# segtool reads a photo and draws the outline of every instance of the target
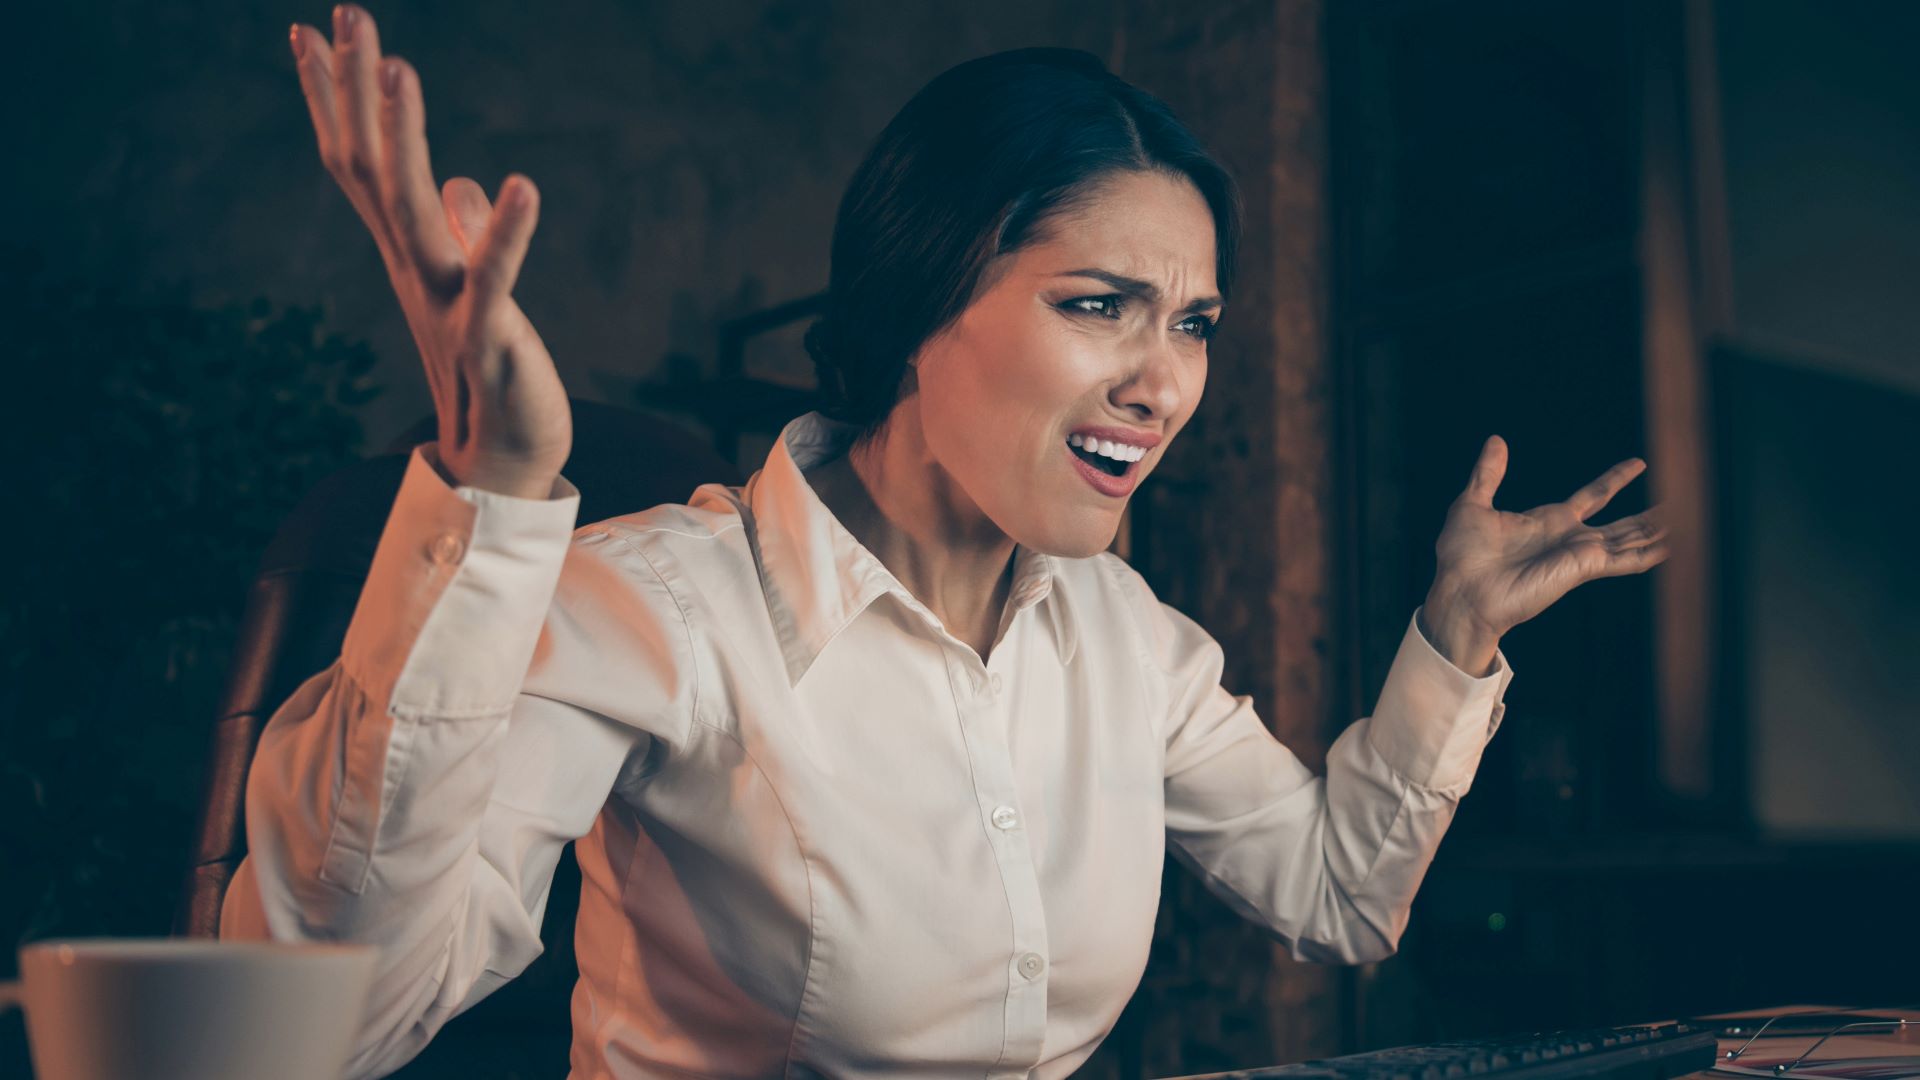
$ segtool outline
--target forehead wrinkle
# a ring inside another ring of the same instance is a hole
[[[1184,296],[1186,301],[1218,299],[1217,286],[1204,292],[1187,292],[1178,286],[1197,278],[1211,278],[1214,268],[1211,250],[1201,255],[1196,266],[1189,267],[1192,261],[1181,251],[1164,249],[1150,254],[1142,253],[1140,243],[1099,243],[1097,239],[1092,243],[1076,243],[1072,253],[1060,262],[1056,275],[1070,274],[1087,269],[1097,269],[1143,283],[1153,293],[1148,299],[1158,302],[1168,296]],[[1101,253],[1093,253],[1088,249],[1099,249]]]
[[[1061,276],[1083,268],[1096,268],[1149,284],[1160,294],[1151,301],[1181,292],[1171,287],[1195,279],[1211,279],[1216,271],[1215,235],[1210,209],[1199,216],[1198,232],[1179,227],[1185,211],[1164,200],[1148,198],[1143,208],[1133,188],[1106,187],[1094,197],[1050,221],[1046,239],[1026,249],[1028,254],[1047,256],[1046,262],[1057,268],[1049,276]],[[1213,304],[1222,302],[1216,282],[1211,289],[1188,298]],[[1188,253],[1187,246],[1205,249]],[[1156,265],[1168,272],[1154,273]],[[1197,310],[1193,302],[1184,310]]]
[[[1136,294],[1149,303],[1158,304],[1170,291],[1177,295],[1178,291],[1165,289],[1155,283],[1153,276],[1136,269],[1126,274],[1104,266],[1087,266],[1060,270],[1051,275],[1058,277],[1079,277],[1100,282],[1128,293]],[[1182,310],[1195,311],[1224,306],[1223,298],[1216,293],[1191,297]],[[1190,275],[1177,272],[1167,276],[1177,280]]]

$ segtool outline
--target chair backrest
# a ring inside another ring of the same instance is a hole
[[[186,887],[176,918],[176,932],[193,937],[215,937],[224,893],[247,846],[242,815],[245,780],[262,726],[300,684],[335,661],[413,446],[436,438],[435,418],[430,414],[400,436],[384,453],[339,470],[319,483],[285,519],[264,555],[246,603],[223,700],[214,719],[211,759]],[[684,502],[701,482],[741,483],[740,471],[699,438],[668,422],[634,410],[574,399],[574,446],[563,473],[581,490],[580,525],[666,502]],[[563,904],[559,882],[547,919],[570,928],[574,904]]]

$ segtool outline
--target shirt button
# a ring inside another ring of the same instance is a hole
[[[1002,805],[994,810],[991,815],[992,824],[999,829],[1006,830],[1016,827],[1019,821],[1017,811],[1011,806]]]
[[[1026,978],[1030,980],[1038,978],[1045,968],[1045,961],[1039,954],[1030,952],[1020,956],[1017,963],[1018,970]]]
[[[429,547],[429,553],[434,562],[442,564],[457,563],[465,552],[465,542],[453,533],[444,533],[434,539]]]
[[[996,672],[991,675],[990,684],[991,691],[997,695],[1002,691],[1003,685],[1003,680],[1001,674]]]

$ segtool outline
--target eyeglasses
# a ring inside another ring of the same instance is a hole
[[[1728,1062],[1738,1059],[1760,1038],[1802,1037],[1818,1034],[1818,1039],[1790,1063],[1773,1065],[1774,1075],[1784,1075],[1802,1064],[1825,1042],[1852,1029],[1869,1028],[1903,1028],[1909,1026],[1920,1026],[1920,1020],[1894,1019],[1881,1019],[1846,1022],[1824,1031],[1801,1030],[1797,1031],[1783,1030],[1768,1036],[1768,1030],[1780,1021],[1801,1018],[1833,1016],[1868,1011],[1863,1009],[1845,1010],[1815,1010],[1807,1012],[1782,1014],[1769,1018],[1736,1049],[1727,1051],[1722,1060]],[[1737,1034],[1739,1029],[1735,1028],[1729,1033]]]

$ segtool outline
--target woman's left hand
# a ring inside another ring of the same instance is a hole
[[[1499,638],[1509,629],[1534,617],[1576,586],[1594,579],[1644,572],[1668,558],[1667,531],[1659,506],[1600,527],[1584,524],[1647,467],[1638,457],[1615,465],[1565,501],[1514,514],[1495,509],[1491,501],[1506,471],[1507,446],[1497,434],[1486,441],[1467,487],[1453,503],[1436,546],[1437,574],[1422,610],[1423,630],[1443,656],[1471,674],[1483,677],[1492,665]]]

